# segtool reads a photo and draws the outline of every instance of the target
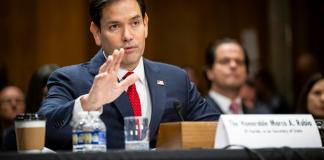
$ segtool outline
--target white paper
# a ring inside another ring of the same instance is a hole
[[[321,141],[319,132],[315,122],[312,116],[307,114],[303,115],[291,114],[293,115],[266,115],[221,115],[218,126],[215,139],[215,143],[214,148],[222,148],[228,145],[243,145],[250,148],[282,147],[284,146],[291,147],[299,147],[303,148],[312,147],[321,147]]]

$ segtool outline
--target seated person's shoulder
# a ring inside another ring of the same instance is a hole
[[[77,65],[72,65],[63,67],[56,70],[51,74],[51,77],[62,76],[68,76],[66,77],[75,76],[79,76],[84,75],[85,71],[87,71],[86,68],[86,64],[75,64]]]

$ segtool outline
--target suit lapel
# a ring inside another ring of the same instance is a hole
[[[144,59],[144,65],[145,75],[147,80],[150,93],[152,108],[151,120],[150,125],[150,132],[151,132],[150,136],[152,139],[159,126],[165,107],[166,99],[166,95],[165,84],[166,86],[165,81],[162,76],[160,76],[159,72],[160,72],[159,68],[148,60]]]
[[[220,107],[215,101],[215,100],[208,95],[205,97],[205,98],[208,104],[215,108],[220,114],[224,114],[224,113]]]
[[[123,117],[132,116],[134,116],[130,102],[128,96],[126,92],[124,92],[112,103],[115,104],[117,109],[119,110]]]
[[[88,68],[90,73],[94,76],[97,75],[100,67],[106,60],[103,54],[103,50],[101,48],[96,54],[90,61],[88,66],[89,66]]]

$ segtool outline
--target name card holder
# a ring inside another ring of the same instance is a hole
[[[321,141],[319,132],[316,124],[312,116],[307,114],[303,115],[292,114],[272,115],[221,115],[218,125],[215,141],[214,148],[222,148],[228,145],[243,145],[250,148],[284,147],[283,146],[300,148],[304,148],[313,147],[311,148],[321,147]]]
[[[180,149],[201,148],[213,148],[214,144],[215,135],[215,131],[217,126],[217,122],[206,121],[204,122],[177,122],[161,123],[158,135],[157,143],[156,148],[159,149]]]

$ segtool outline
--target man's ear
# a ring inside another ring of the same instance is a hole
[[[212,81],[213,80],[213,76],[212,69],[207,68],[206,71],[206,76],[208,80]]]
[[[145,29],[144,27],[145,31],[145,38],[147,38],[148,34],[148,23],[149,19],[147,14],[145,12],[144,21],[144,25]]]
[[[95,42],[97,46],[101,46],[100,31],[100,30],[96,24],[93,23],[95,22],[91,22],[90,27],[90,31],[92,34],[94,38]]]

